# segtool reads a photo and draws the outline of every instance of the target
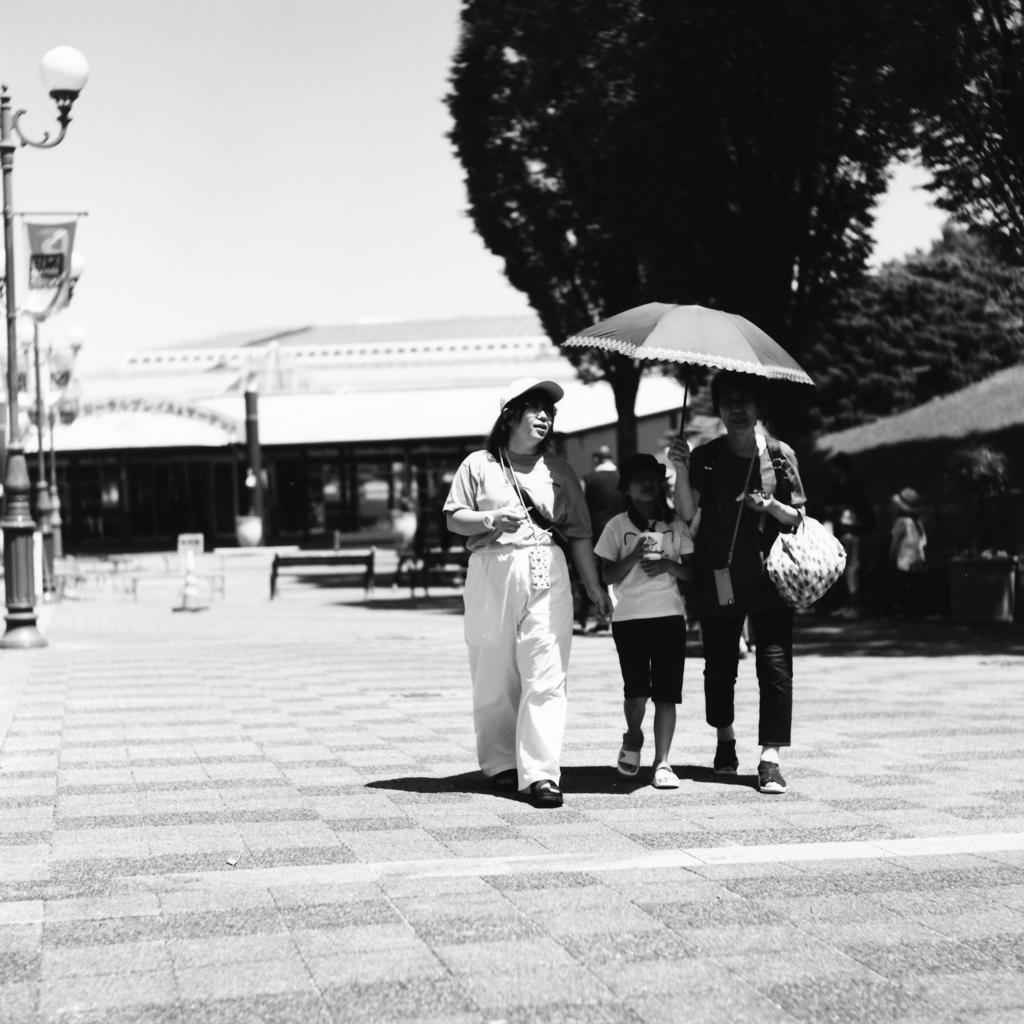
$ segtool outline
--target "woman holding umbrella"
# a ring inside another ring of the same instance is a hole
[[[683,439],[675,441],[668,454],[677,468],[675,488],[676,509],[689,524],[701,512],[699,527],[695,532],[694,579],[689,598],[698,605],[704,640],[707,719],[718,731],[715,771],[738,771],[733,725],[733,694],[737,675],[739,643],[745,615],[749,614],[755,635],[757,672],[761,697],[759,787],[763,793],[784,793],[787,787],[779,767],[779,748],[789,745],[792,703],[792,609],[787,607],[764,572],[764,559],[780,531],[797,525],[805,499],[794,454],[789,447],[756,434],[755,425],[764,405],[763,378],[814,384],[797,362],[758,326],[739,315],[700,306],[651,302],[612,316],[568,338],[565,344],[613,351],[638,360],[647,359],[720,369],[712,384],[713,403],[727,434],[691,452]]]
[[[548,452],[557,403],[564,391],[555,381],[524,378],[509,384],[485,449],[470,454],[458,469],[444,508],[450,529],[469,538],[470,557],[465,594],[465,631],[473,683],[473,701],[479,765],[495,791],[525,792],[536,807],[560,807],[560,757],[566,714],[566,680],[573,625],[573,603],[567,562],[559,544],[564,543],[599,615],[610,615],[610,599],[598,582],[589,515],[580,481],[568,464]]]
[[[756,667],[760,695],[758,789],[764,793],[784,794],[788,786],[780,771],[780,749],[790,745],[792,709],[792,650],[793,610],[784,603],[764,569],[765,558],[779,532],[797,526],[805,498],[794,453],[789,446],[760,435],[754,430],[764,407],[764,380],[752,374],[722,370],[711,380],[712,405],[725,426],[726,434],[691,451],[683,438],[675,440],[668,455],[676,465],[675,501],[677,510],[688,523],[701,513],[696,533],[692,598],[699,612],[704,643],[706,716],[719,735],[713,770],[721,774],[738,771],[734,726],[734,692],[737,675],[740,637],[745,616],[749,616],[755,639]]]

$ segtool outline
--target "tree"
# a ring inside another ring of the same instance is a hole
[[[809,371],[819,382],[816,413],[819,427],[838,429],[914,407],[935,396],[950,393],[1024,359],[1024,269],[1005,262],[986,234],[947,226],[941,239],[928,253],[889,263],[858,286],[845,290],[835,301],[830,322],[806,358]]]
[[[956,13],[957,38],[953,53],[953,66],[943,88],[935,89],[923,102],[919,132],[922,160],[933,173],[936,205],[952,213],[959,221],[990,226],[1007,253],[1018,263],[1024,264],[1024,7],[1021,0],[964,0]]]
[[[699,303],[741,313],[764,328],[799,358],[813,323],[836,290],[860,278],[871,246],[872,207],[886,186],[886,166],[911,143],[914,91],[931,71],[948,21],[935,15],[948,0],[775,0],[516,0],[467,0],[448,102],[454,121],[451,137],[466,172],[470,214],[487,247],[504,259],[507,277],[527,295],[554,343],[603,317],[651,300]],[[616,394],[620,452],[635,448],[634,401],[642,368],[618,355],[566,349],[584,380],[607,379]]]
[[[1005,453],[989,445],[974,445],[966,444],[955,449],[948,459],[944,480],[946,490],[955,496],[971,499],[974,504],[974,517],[972,550],[976,552],[996,546],[995,532],[987,508],[990,501],[1007,493],[1013,487],[1009,461]]]
[[[528,0],[510,5],[496,0],[469,0],[464,8],[462,41],[455,61],[449,105],[455,124],[451,137],[466,171],[471,216],[487,247],[504,259],[509,282],[526,294],[554,343],[609,314],[640,303],[643,287],[638,262],[615,235],[613,209],[616,196],[608,184],[611,166],[621,150],[622,122],[634,105],[636,61],[631,45],[639,15],[636,0]],[[613,389],[620,421],[619,450],[623,454],[635,449],[635,419],[632,412],[641,373],[632,361],[618,355],[565,350],[584,380],[607,380]]]

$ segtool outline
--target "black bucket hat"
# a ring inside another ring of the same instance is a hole
[[[653,474],[660,480],[665,480],[667,473],[667,468],[652,455],[645,453],[634,453],[626,458],[619,469],[619,488],[625,491],[632,479],[643,474]]]

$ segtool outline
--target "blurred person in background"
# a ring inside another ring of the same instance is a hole
[[[922,605],[921,591],[924,584],[927,562],[925,551],[927,536],[920,512],[920,497],[913,488],[907,487],[891,497],[890,506],[895,518],[890,534],[889,560],[891,577],[895,585],[894,594],[897,612],[905,617],[918,614]]]
[[[834,532],[846,551],[847,561],[843,576],[845,591],[845,602],[838,614],[857,619],[863,614],[865,586],[865,572],[871,537],[877,526],[874,509],[855,477],[853,459],[848,453],[840,452],[830,462],[833,475],[833,490],[829,504],[829,516],[834,524]]]

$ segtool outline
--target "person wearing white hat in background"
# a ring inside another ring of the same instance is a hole
[[[565,393],[555,381],[525,378],[511,382],[500,401],[500,411],[484,450],[471,453],[458,468],[444,507],[450,531],[466,536],[471,553],[465,589],[465,632],[473,684],[474,717],[479,765],[497,792],[525,792],[536,807],[561,806],[560,760],[567,705],[566,683],[573,624],[573,607],[568,565],[560,543],[564,543],[591,600],[601,615],[610,614],[610,602],[597,577],[590,521],[580,481],[569,465],[548,451],[555,418],[555,406]]]
[[[894,517],[890,538],[889,564],[894,575],[894,594],[897,611],[904,616],[913,616],[918,613],[922,604],[921,592],[926,583],[927,560],[925,551],[927,536],[920,512],[920,496],[913,488],[908,487],[891,496],[890,504]]]

